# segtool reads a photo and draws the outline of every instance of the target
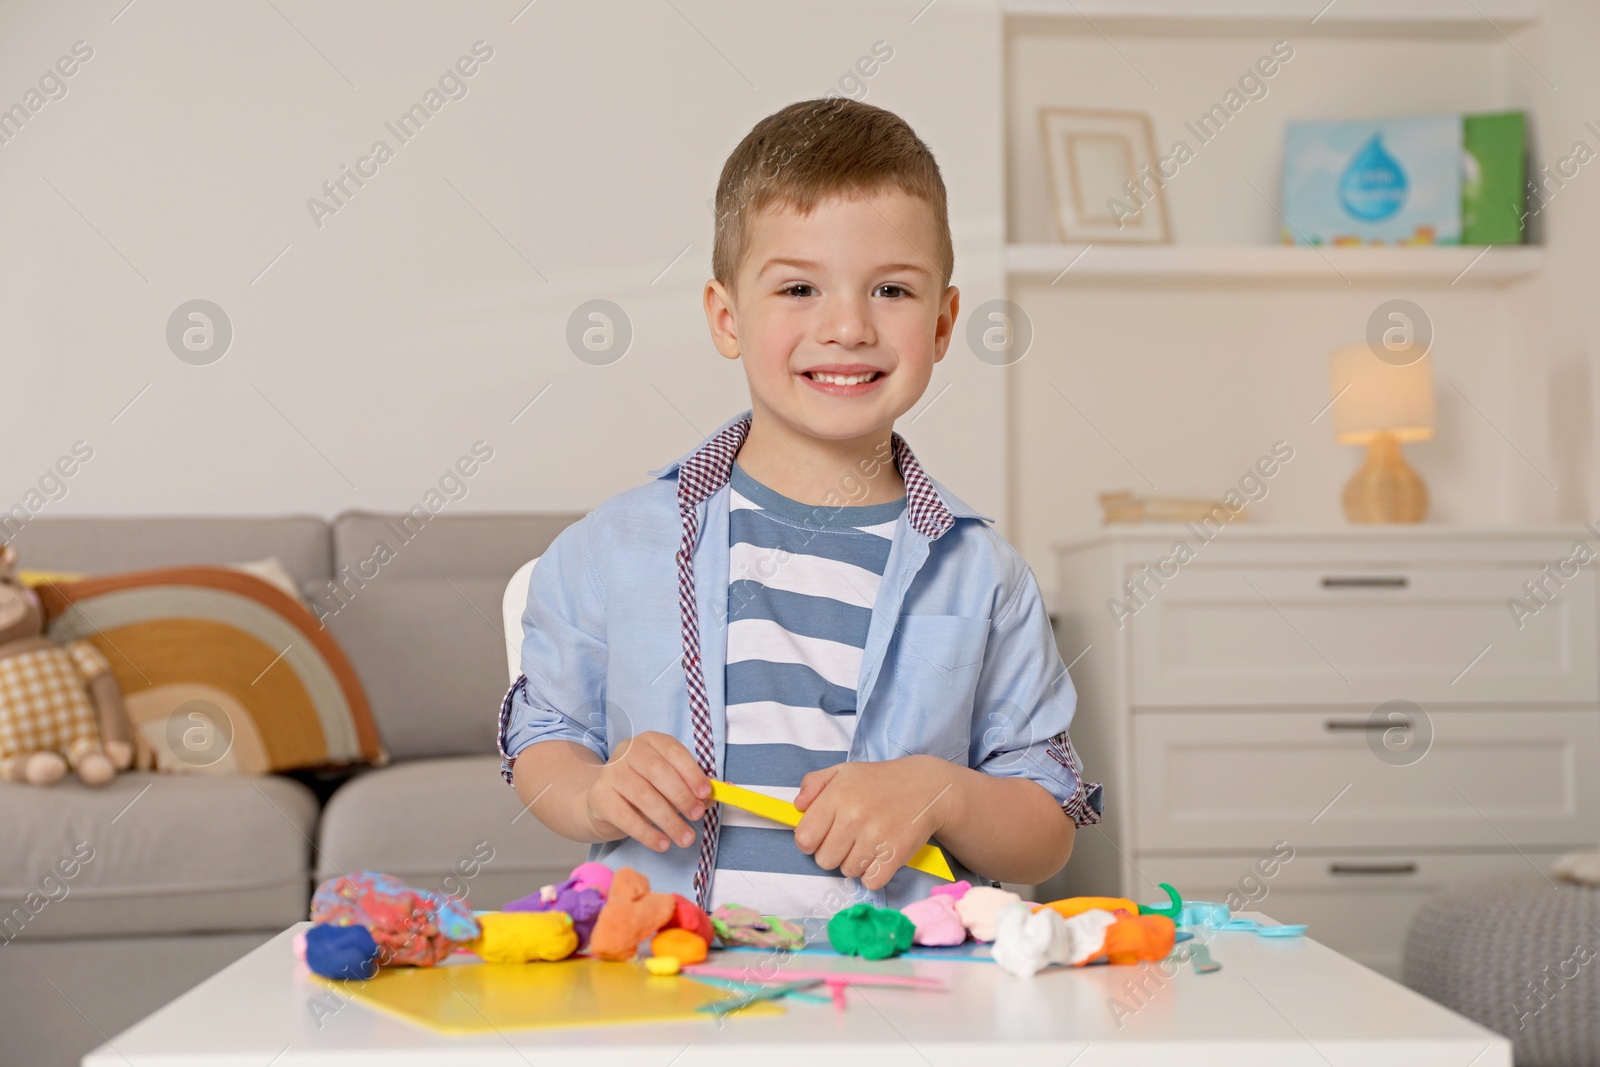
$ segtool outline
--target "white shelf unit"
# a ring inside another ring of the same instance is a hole
[[[1441,405],[1457,410],[1452,446],[1471,466],[1439,459],[1438,513],[1483,523],[1545,503],[1518,480],[1528,475],[1522,456],[1503,463],[1507,440],[1538,440],[1537,412],[1548,397],[1507,387],[1505,362],[1545,329],[1538,313],[1566,251],[1543,244],[1412,247],[1311,247],[1280,244],[1283,127],[1290,121],[1521,109],[1534,135],[1556,123],[1544,79],[1546,37],[1558,16],[1533,0],[1083,0],[1000,0],[1004,78],[1005,180],[1003,261],[1010,299],[1022,305],[1033,329],[1032,354],[1015,369],[1007,403],[1016,429],[1011,524],[1030,559],[1043,558],[1050,540],[1094,528],[1097,491],[1148,482],[1200,494],[1217,474],[1212,458],[1256,449],[1282,435],[1280,411],[1301,406],[1315,414],[1327,403],[1321,358],[1363,336],[1370,315],[1388,299],[1421,302],[1442,342]],[[1181,140],[1193,155],[1163,187],[1173,244],[1063,243],[1058,232],[1037,112],[1045,107],[1142,112],[1150,116],[1156,156],[1170,156]],[[1295,52],[1222,130],[1204,138],[1192,125],[1283,39]],[[1327,448],[1326,421],[1301,434],[1316,477],[1336,490],[1349,473]],[[1321,506],[1302,494],[1272,518],[1290,522],[1327,521]],[[1550,216],[1538,212],[1528,223],[1537,235]]]
[[[1036,342],[1011,397],[1024,453],[1016,499],[1040,501],[1015,524],[1036,542],[1056,538],[1056,593],[1049,605],[1080,702],[1072,733],[1090,778],[1106,784],[1105,822],[1079,836],[1073,861],[1038,897],[1109,892],[1157,901],[1162,878],[1199,899],[1223,899],[1281,839],[1299,853],[1255,906],[1283,921],[1310,921],[1313,935],[1382,972],[1397,976],[1409,918],[1433,894],[1498,873],[1530,872],[1569,848],[1592,847],[1600,793],[1571,770],[1600,748],[1600,668],[1594,660],[1595,586],[1590,577],[1524,635],[1499,618],[1520,582],[1571,546],[1571,530],[1231,528],[1121,628],[1106,606],[1184,535],[1169,529],[1120,529],[1061,543],[1058,528],[1081,517],[1057,502],[1138,479],[1153,453],[1246,450],[1280,432],[1279,406],[1326,404],[1318,374],[1294,371],[1357,336],[1377,296],[1354,288],[1429,289],[1428,308],[1451,333],[1449,374],[1488,381],[1514,352],[1517,318],[1547,280],[1544,246],[1311,248],[1278,245],[1273,189],[1284,120],[1523,108],[1537,127],[1539,3],[1527,0],[1001,0],[1007,51],[1007,277],[1036,323]],[[1245,111],[1208,159],[1229,158],[1229,181],[1255,185],[1230,203],[1213,161],[1184,174],[1166,197],[1179,244],[1054,244],[1033,107],[1063,106],[1150,112],[1160,152],[1269,42],[1282,36],[1305,48],[1273,87],[1278,114]],[[1435,721],[1437,746],[1419,768],[1388,765],[1366,743],[1366,719],[1389,699],[1420,700]],[[1497,787],[1537,812],[1503,836],[1471,807],[1488,796],[1466,787],[1465,763],[1485,752],[1507,764]],[[1489,660],[1554,651],[1573,669],[1568,690],[1499,690]],[[1411,602],[1385,600],[1391,580],[1351,592],[1323,582],[1324,573],[1409,577]],[[1162,486],[1205,465],[1163,453]],[[1253,617],[1272,649],[1252,647],[1240,627]],[[1379,63],[1403,64],[1397,88],[1371,74]],[[1332,654],[1348,681],[1304,643],[1294,626]],[[1329,57],[1349,58],[1353,86],[1329,73]],[[1424,672],[1418,641],[1453,666]],[[1294,428],[1311,463],[1322,446],[1302,424]],[[1251,380],[1286,390],[1265,402]],[[1433,774],[1461,781],[1469,801]],[[1405,624],[1430,611],[1430,627]],[[1319,470],[1330,496],[1340,484]],[[1469,446],[1470,423],[1454,431]]]
[[[1415,912],[1432,896],[1492,875],[1532,875],[1565,851],[1593,848],[1600,819],[1600,787],[1584,769],[1600,756],[1600,664],[1596,660],[1597,578],[1585,568],[1520,631],[1504,609],[1526,578],[1591,534],[1581,528],[1466,528],[1422,525],[1408,530],[1227,528],[1206,543],[1186,527],[1124,527],[1057,547],[1061,577],[1056,635],[1064,656],[1082,656],[1072,675],[1081,705],[1071,731],[1089,777],[1106,785],[1105,820],[1092,832],[1079,832],[1071,864],[1038,897],[1110,893],[1159,901],[1155,882],[1168,881],[1191,899],[1222,901],[1233,892],[1276,920],[1311,924],[1310,936],[1393,978],[1400,974],[1404,937]],[[1256,864],[1283,842],[1294,857],[1268,878]],[[1191,545],[1190,563],[1171,566],[1176,541]]]
[[[1119,284],[1266,283],[1342,285],[1392,281],[1496,289],[1536,275],[1543,269],[1544,249],[1530,245],[1384,248],[1352,247],[1059,244],[1013,244],[1006,247],[1006,271],[1013,280],[1043,280],[1062,285],[1104,283]]]
[[[1112,48],[1116,37],[1230,37],[1242,39],[1269,35],[1364,38],[1380,41],[1411,39],[1486,43],[1509,42],[1509,35],[1535,25],[1542,11],[1538,0],[1000,0],[1009,35],[1077,34],[1102,38]],[[1005,249],[1007,271],[1012,280],[1115,283],[1317,283],[1403,282],[1497,288],[1537,275],[1543,270],[1544,256],[1541,245],[1473,246],[1420,248],[1319,248],[1266,245],[1222,245],[1050,244],[1012,241]]]

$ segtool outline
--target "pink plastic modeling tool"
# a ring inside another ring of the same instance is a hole
[[[816,970],[784,970],[766,979],[746,968],[701,964],[682,967],[682,973],[710,977],[738,979],[749,982],[772,981],[799,981],[815,979],[842,985],[864,985],[945,991],[944,983],[938,979],[923,977],[854,972],[839,972]]]

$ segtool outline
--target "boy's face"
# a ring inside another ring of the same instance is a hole
[[[705,307],[714,340],[723,356],[744,360],[755,417],[780,421],[794,434],[839,441],[878,436],[918,401],[930,381],[933,366],[947,351],[958,306],[957,288],[941,289],[933,258],[937,238],[933,211],[926,202],[892,187],[860,199],[837,196],[819,202],[808,217],[782,205],[763,210],[751,220],[748,246],[737,277],[736,296],[714,279],[706,284]],[[828,384],[813,375],[831,370],[853,378],[875,371],[875,378],[860,384]]]

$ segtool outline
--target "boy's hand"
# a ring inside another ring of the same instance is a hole
[[[825,870],[839,869],[846,877],[859,877],[867,889],[878,890],[945,822],[953,798],[947,796],[954,782],[951,764],[932,756],[916,755],[882,762],[843,762],[805,775],[794,803],[804,814],[795,831],[795,844]]]
[[[703,816],[712,785],[686,747],[671,735],[649,730],[619,744],[590,787],[586,799],[586,815],[597,832],[610,840],[627,835],[659,853],[670,849],[670,837],[686,848],[695,841],[695,831],[683,820],[696,821]]]

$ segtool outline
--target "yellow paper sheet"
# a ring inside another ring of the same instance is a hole
[[[737,992],[716,989],[683,976],[661,977],[649,975],[641,963],[575,958],[557,962],[446,965],[428,968],[388,967],[368,981],[337,981],[312,977],[344,997],[440,1033],[473,1034],[526,1029],[716,1019],[712,1012],[695,1010],[702,1005],[737,998]],[[759,1002],[733,1013],[733,1018],[782,1014],[786,1009],[777,1003]]]

